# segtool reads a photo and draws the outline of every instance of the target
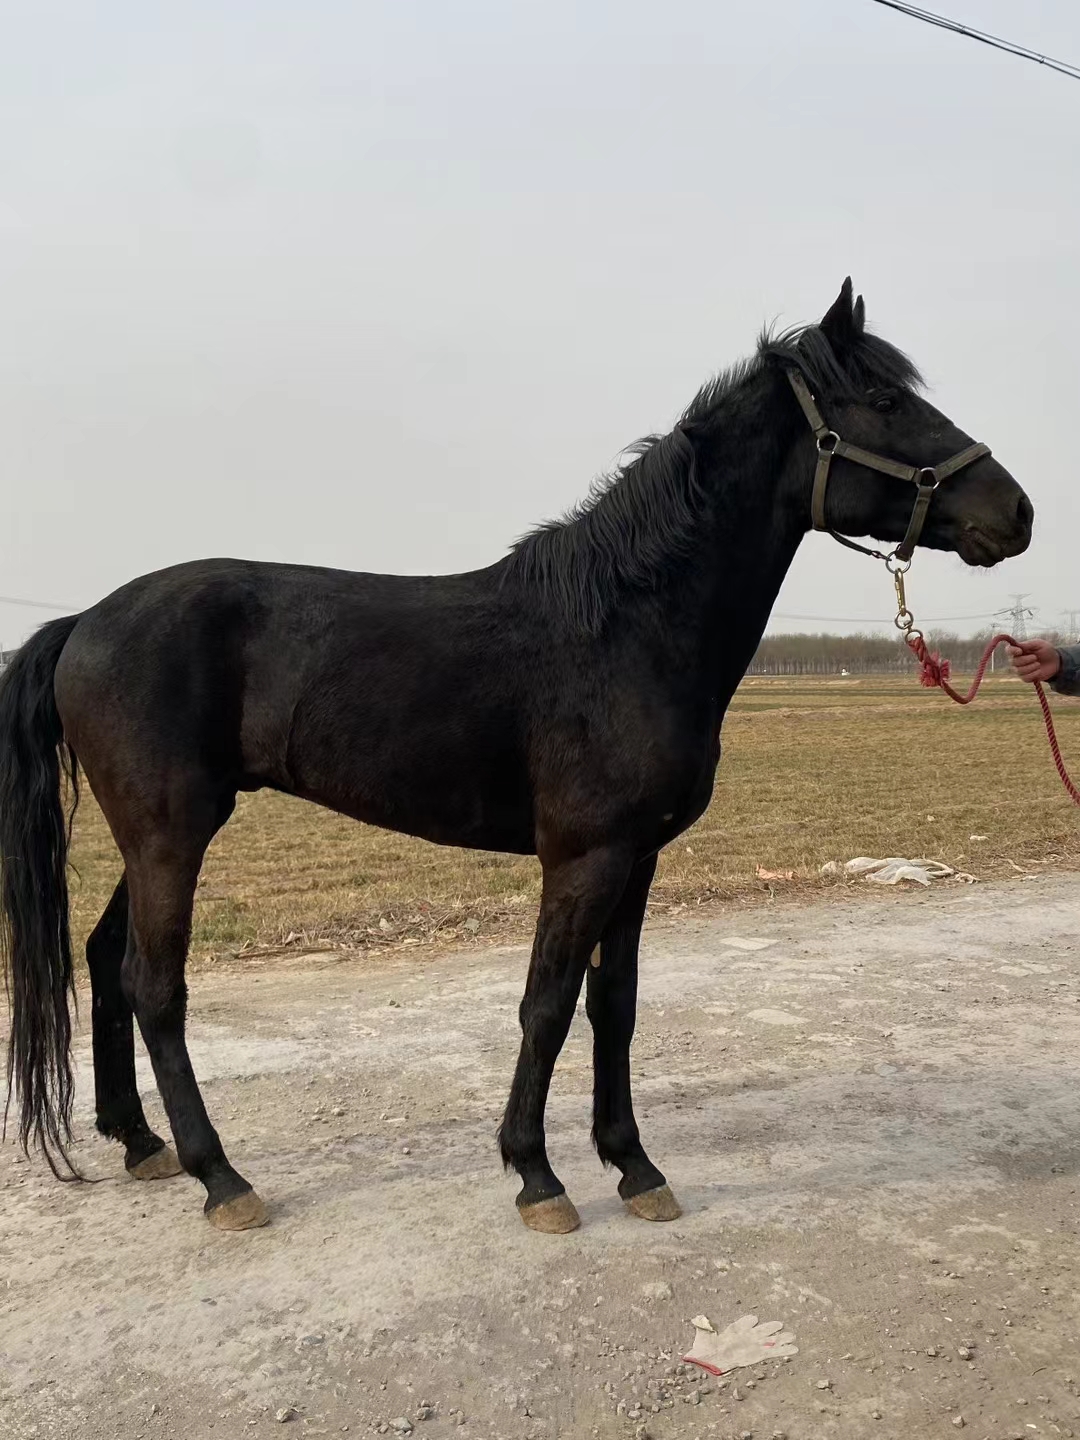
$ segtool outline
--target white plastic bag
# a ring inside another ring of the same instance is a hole
[[[955,874],[954,870],[941,862],[922,859],[910,859],[895,856],[878,859],[863,856],[847,861],[844,867],[847,874],[862,875],[865,880],[880,884],[895,885],[904,881],[909,881],[928,887],[932,880],[950,877]]]

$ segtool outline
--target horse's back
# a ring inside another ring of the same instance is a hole
[[[55,690],[66,733],[94,781],[94,767],[195,766],[236,789],[271,785],[376,823],[461,844],[527,849],[532,839],[522,745],[523,662],[533,643],[508,619],[509,611],[490,572],[444,577],[386,576],[246,561],[208,559],[154,573],[123,586],[80,618],[58,665]]]

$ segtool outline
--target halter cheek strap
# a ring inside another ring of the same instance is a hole
[[[817,448],[817,458],[812,497],[811,512],[814,529],[828,532],[841,544],[875,558],[887,559],[881,553],[863,546],[832,530],[826,523],[825,510],[827,486],[833,457],[839,457],[897,479],[915,484],[917,488],[915,503],[905,536],[892,555],[898,560],[908,562],[921,535],[933,494],[942,481],[990,453],[989,446],[975,443],[934,467],[919,467],[900,463],[845,441],[827,425],[805,380],[798,370],[790,368],[785,372],[815,437]]]

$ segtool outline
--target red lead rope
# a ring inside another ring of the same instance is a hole
[[[996,635],[989,643],[981,659],[970,688],[966,694],[961,694],[949,684],[950,662],[929,651],[921,634],[916,632],[907,636],[907,644],[921,664],[920,683],[927,688],[940,688],[955,702],[961,705],[968,705],[975,699],[994,650],[1001,642],[1015,647],[1016,642],[1006,634]],[[1073,802],[1080,806],[1080,793],[1070,777],[1063,761],[1049,703],[1042,684],[1036,680],[1034,686],[1041,708],[1049,742],[1056,768],[1064,786]]]

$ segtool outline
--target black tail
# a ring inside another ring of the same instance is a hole
[[[66,865],[69,834],[61,790],[62,774],[70,781],[73,801],[77,798],[77,762],[73,751],[66,745],[54,696],[54,673],[61,653],[79,617],[68,617],[45,624],[18,652],[0,681],[0,945],[11,1017],[4,1127],[14,1090],[20,1096],[20,1139],[26,1150],[32,1137],[41,1146],[54,1173],[59,1175],[54,1154],[75,1174],[67,1154],[73,1093],[70,1055],[71,1023],[67,996],[73,987]]]

